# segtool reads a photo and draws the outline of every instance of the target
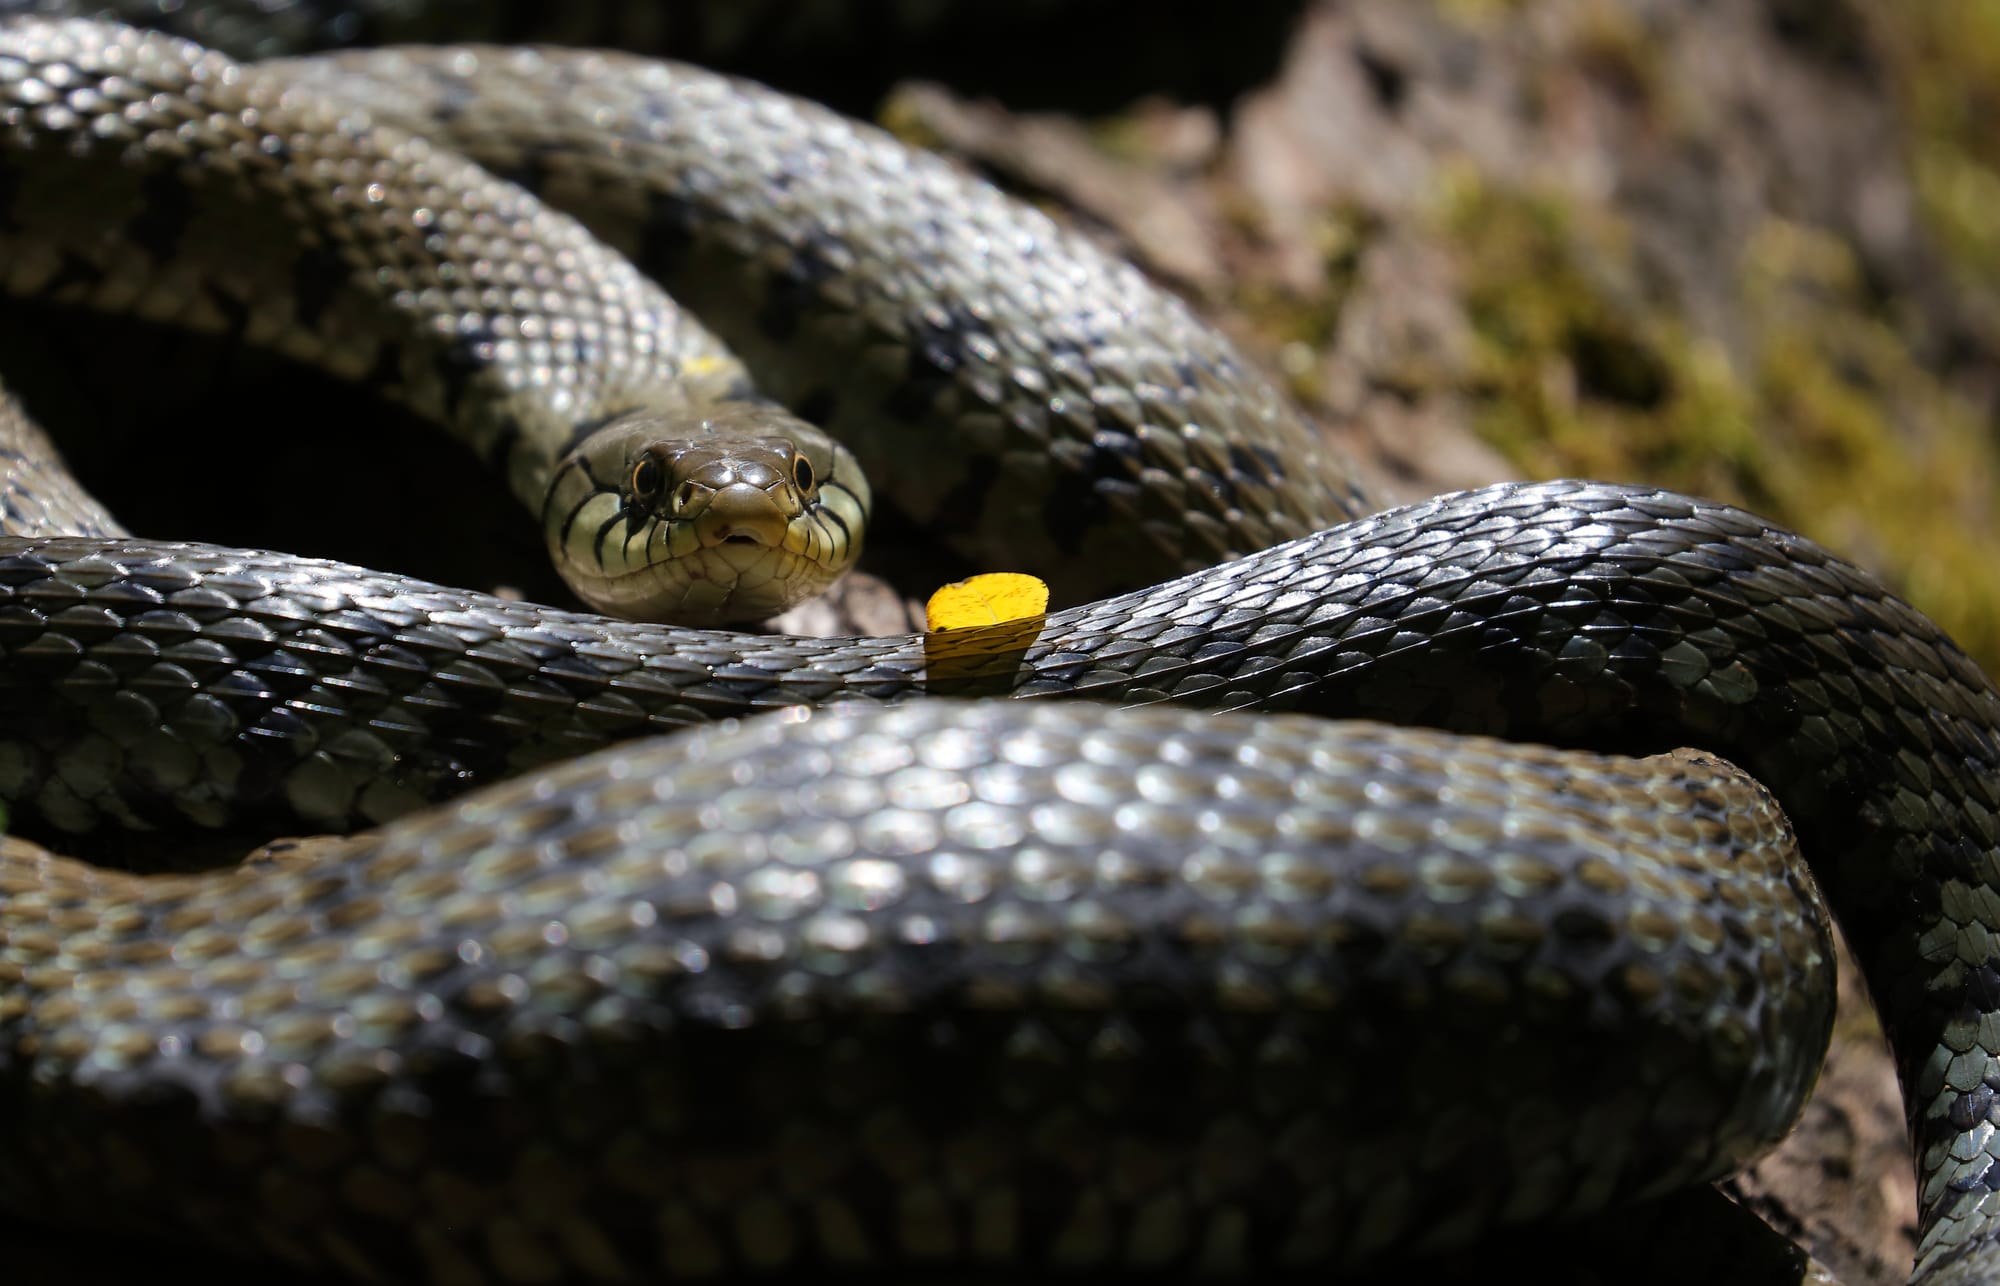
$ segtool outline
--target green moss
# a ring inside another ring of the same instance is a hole
[[[1870,16],[1888,58],[1911,130],[1912,167],[1921,203],[1954,262],[1972,279],[1991,289],[2000,287],[2000,221],[1993,216],[2000,200],[2000,134],[1991,125],[2000,109],[2000,0],[1927,0],[1919,4],[1875,6]]]
[[[1466,305],[1479,342],[1472,387],[1480,432],[1528,475],[1641,479],[1746,505],[1900,579],[1900,587],[1994,672],[2000,672],[2000,581],[1991,576],[2000,467],[1972,409],[1929,372],[1875,310],[1848,246],[1829,234],[1773,218],[1741,252],[1735,276],[1750,351],[1733,357],[1642,288],[1622,225],[1610,212],[1549,193],[1501,187],[1463,171],[1452,173],[1439,207],[1439,229],[1460,256]]]
[[[1635,282],[1620,274],[1631,258],[1622,227],[1602,212],[1580,209],[1553,195],[1496,188],[1471,173],[1454,174],[1441,211],[1443,233],[1461,257],[1466,307],[1479,341],[1473,386],[1482,434],[1531,474],[1666,479],[1706,492],[1758,498],[1759,442],[1751,427],[1755,407],[1719,347],[1688,335],[1678,321],[1649,310]]]
[[[1774,219],[1758,230],[1733,267],[1745,342],[1729,354],[1644,290],[1616,215],[1559,194],[1500,187],[1473,173],[1453,172],[1443,187],[1439,225],[1462,259],[1466,300],[1480,343],[1474,388],[1480,430],[1525,473],[1645,479],[1746,504],[1894,577],[1908,597],[1941,622],[1991,672],[2000,673],[2000,580],[1991,573],[2000,538],[2000,451],[1978,408],[1920,359],[1871,295],[1849,246],[1828,232]],[[1868,14],[1906,102],[1913,176],[1952,263],[1976,289],[2000,290],[2000,137],[1989,124],[2000,111],[2000,0],[1937,0],[1928,4],[1874,7]],[[1610,5],[1582,26],[1578,60],[1663,116],[1674,115],[1669,96],[1623,8]],[[1478,19],[1509,6],[1467,2],[1456,11]]]
[[[1671,99],[1672,75],[1665,63],[1663,44],[1648,33],[1644,23],[1629,4],[1605,0],[1590,0],[1578,13],[1570,39],[1569,55],[1579,67],[1637,110],[1661,112]]]
[[[2000,172],[1963,148],[1943,140],[1925,140],[1917,144],[1912,163],[1914,176],[1927,216],[1954,257],[1978,274],[2000,277],[2000,221],[1993,217],[2000,204]]]
[[[1445,16],[1468,26],[1479,26],[1516,14],[1525,7],[1529,0],[1438,0],[1438,6]]]
[[[1767,420],[1778,428],[1784,472],[1773,481],[1782,512],[1831,545],[1869,564],[1896,568],[1908,597],[1942,623],[1991,672],[2000,674],[2000,580],[1991,575],[1994,551],[2000,548],[2000,462],[1978,414],[1920,362],[1894,326],[1868,309],[1856,262],[1843,242],[1812,230],[1773,222],[1752,242],[1745,260],[1744,288],[1764,335],[1756,389]]]
[[[1233,294],[1233,302],[1276,354],[1293,396],[1308,403],[1320,400],[1324,391],[1319,384],[1321,368],[1316,355],[1332,343],[1367,245],[1381,233],[1378,217],[1356,206],[1340,205],[1323,210],[1309,231],[1322,268],[1321,287],[1305,295],[1288,289],[1265,277],[1250,278]],[[1257,212],[1248,205],[1224,210],[1247,235],[1258,236]]]

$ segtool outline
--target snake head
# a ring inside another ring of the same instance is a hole
[[[791,524],[818,498],[818,473],[810,457],[789,437],[774,435],[739,439],[698,438],[658,439],[645,444],[624,486],[627,522],[635,528],[656,517],[684,525],[698,546],[740,545],[773,549],[783,546]]]
[[[544,504],[544,527],[552,558],[567,583],[589,606],[614,615],[704,626],[763,620],[822,592],[850,567],[858,554],[870,493],[853,458],[824,434],[779,408],[760,404],[735,404],[679,414],[640,413],[620,418],[586,436],[557,466]]]

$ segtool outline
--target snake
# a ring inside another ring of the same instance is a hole
[[[1996,1274],[2000,692],[1936,625],[1836,554],[1740,509],[1647,487],[1597,482],[1508,483],[1379,511],[1305,418],[1224,338],[1132,267],[944,162],[778,92],[647,57],[550,49],[404,48],[252,63],[114,23],[35,18],[0,23],[0,275],[9,294],[230,333],[383,390],[457,433],[553,531],[557,558],[637,559],[582,492],[657,505],[667,462],[625,432],[810,411],[871,475],[867,487],[958,550],[1048,572],[1059,608],[1019,628],[832,640],[638,621],[502,598],[326,560],[133,536],[77,486],[19,407],[0,415],[0,792],[21,831],[160,857],[176,833],[335,831],[219,870],[127,872],[8,839],[0,849],[0,1209],[53,1224],[128,1232],[365,1281],[616,1281],[804,1271],[1316,1271],[1472,1242],[1499,1225],[1578,1214],[1731,1173],[1795,1121],[1831,1032],[1830,915],[1839,918],[1885,1019],[1908,1101],[1922,1212],[1913,1282],[1980,1283]],[[788,447],[772,484],[843,480],[847,462]]]

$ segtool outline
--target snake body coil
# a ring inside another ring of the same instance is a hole
[[[807,640],[663,628],[535,607],[312,559],[131,540],[89,503],[38,482],[47,443],[13,438],[0,582],[0,799],[45,828],[387,825],[327,848],[206,875],[129,877],[12,847],[0,856],[0,1205],[31,1215],[180,1235],[372,1278],[539,1280],[954,1262],[1067,1268],[1308,1266],[1469,1239],[1496,1222],[1581,1210],[1729,1171],[1783,1130],[1816,1070],[1829,1027],[1825,921],[1809,882],[1782,858],[1795,831],[1870,976],[1905,1077],[1922,1181],[1921,1281],[1986,1281],[1994,1267],[2000,694],[1935,627],[1859,570],[1744,513],[1662,492],[1584,482],[1486,488],[1328,527],[1359,501],[1299,419],[1186,309],[987,190],[825,113],[693,72],[612,57],[465,50],[253,68],[108,25],[25,22],[0,27],[0,242],[12,291],[224,327],[394,390],[460,429],[530,500],[597,421],[710,388],[721,403],[753,397],[736,359],[580,228],[449,152],[352,107],[389,82],[467,146],[518,172],[533,157],[549,188],[613,187],[606,166],[671,162],[634,211],[692,297],[719,297],[688,245],[715,243],[767,306],[730,339],[766,348],[782,319],[848,347],[765,385],[830,407],[897,496],[982,454],[1013,486],[894,502],[956,511],[967,552],[1030,528],[1033,557],[1129,554],[1147,588],[1058,612],[1011,650],[914,638]],[[575,146],[467,104],[538,80],[624,142]],[[1412,723],[1476,737],[1226,713],[1252,709]],[[607,750],[638,735],[770,710],[762,720]],[[1483,735],[1655,755],[1646,761],[1499,745]],[[869,397],[813,397],[830,366],[853,367]],[[891,438],[892,425],[941,411],[957,435]],[[1119,711],[1053,696],[1225,712]],[[846,698],[905,705],[806,713]],[[1023,701],[913,701],[967,691]]]

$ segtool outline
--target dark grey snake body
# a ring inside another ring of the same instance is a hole
[[[1383,513],[1251,552],[1355,498],[1287,410],[1181,307],[1084,250],[1076,275],[1124,302],[1059,313],[1185,345],[1177,358],[1086,331],[1091,357],[1023,396],[1019,319],[982,317],[976,296],[929,331],[855,299],[868,326],[844,328],[1031,471],[1066,461],[1099,508],[1079,532],[1112,526],[1121,504],[1180,506],[1144,540],[1168,566],[1247,556],[1142,590],[1052,614],[1036,633],[924,639],[811,640],[669,630],[494,599],[324,562],[96,535],[0,537],[0,792],[22,816],[67,831],[117,822],[347,827],[404,818],[325,852],[205,876],[126,877],[22,851],[0,859],[0,1204],[46,1218],[178,1234],[365,1276],[494,1281],[942,1263],[1081,1269],[1341,1263],[1401,1246],[1465,1241],[1497,1222],[1577,1211],[1727,1171],[1766,1144],[1794,1113],[1827,1039],[1828,952],[1817,896],[1781,857],[1794,830],[1866,967],[1897,1048],[1913,1118],[1925,1220],[1918,1278],[1988,1280],[1994,1261],[2000,702],[1990,682],[1936,628],[1869,577],[1800,538],[1722,506],[1637,488],[1571,483],[1504,486]],[[576,416],[635,394],[660,366],[728,383],[742,376],[677,310],[564,222],[507,189],[480,245],[520,247],[521,262],[550,263],[528,230],[568,239],[550,278],[559,316],[611,298],[617,361],[578,372],[498,342],[494,322],[535,314],[508,288],[370,294],[337,272],[365,263],[366,207],[431,208],[355,182],[295,186],[272,119],[329,119],[338,149],[384,144],[438,175],[481,181],[449,156],[310,97],[264,101],[298,69],[238,72],[167,43],[88,26],[1,28],[9,284],[240,327],[356,375],[371,375],[450,420],[520,483],[565,431],[519,373],[545,368]],[[79,175],[117,192],[130,138],[238,139],[218,159],[169,158],[145,193],[259,191],[315,228],[289,278],[260,285],[200,236],[112,240],[147,209],[126,201],[37,219]],[[640,71],[748,124],[815,127],[837,144],[744,144],[804,193],[861,137],[826,116],[683,71]],[[811,329],[838,333],[844,242],[779,237],[763,278]],[[1249,709],[1379,720],[1631,753],[1701,747],[1642,762],[1507,747],[1432,733],[1229,713]],[[18,526],[107,523],[10,468],[7,516]],[[648,732],[781,708],[743,726],[607,750],[404,817],[429,802]],[[79,70],[95,58],[195,69],[194,108],[115,61],[116,94]],[[675,252],[740,202],[662,201]],[[423,76],[379,62],[415,88],[536,55],[443,55]],[[1043,696],[1199,706],[1191,713],[1044,703]],[[801,709],[847,699],[909,703],[890,711]],[[1034,243],[1052,273],[1074,243]]]

